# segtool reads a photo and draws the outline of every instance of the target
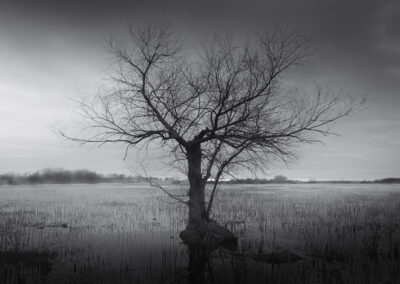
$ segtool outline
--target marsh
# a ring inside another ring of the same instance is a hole
[[[186,206],[169,198],[157,189],[144,184],[50,185],[0,186],[0,280],[5,283],[184,283],[196,281],[208,283],[395,283],[400,280],[400,185],[358,184],[317,184],[222,185],[214,211],[218,222],[234,232],[238,237],[238,246],[235,250],[223,248],[200,253],[192,250],[183,243],[178,234],[186,227]],[[168,189],[176,193],[185,190],[184,186],[169,185]]]

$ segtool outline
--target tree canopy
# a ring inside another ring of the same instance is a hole
[[[168,24],[154,25],[146,24],[129,28],[129,38],[125,40],[110,39],[109,48],[113,56],[116,71],[111,77],[111,84],[97,95],[94,102],[81,101],[83,131],[77,137],[61,132],[64,137],[82,143],[120,143],[126,145],[126,153],[133,147],[145,147],[154,142],[171,154],[170,166],[177,168],[190,176],[190,149],[197,146],[201,152],[200,164],[195,167],[201,169],[201,178],[204,184],[211,178],[217,183],[222,175],[241,169],[263,169],[274,159],[286,160],[294,156],[298,144],[318,142],[318,135],[328,135],[333,122],[351,114],[362,105],[341,93],[333,94],[316,87],[316,93],[289,92],[282,87],[284,76],[290,69],[302,64],[314,51],[308,37],[279,25],[272,30],[253,33],[240,37],[215,34],[211,40],[195,46],[191,45]]]

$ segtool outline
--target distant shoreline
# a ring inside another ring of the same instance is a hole
[[[299,181],[277,182],[245,182],[225,181],[219,183],[222,185],[264,185],[303,184],[400,184],[400,179],[396,179],[396,181],[387,181],[383,180],[366,181]],[[138,185],[142,184],[149,185],[149,183],[145,181],[109,181],[87,182],[40,182],[35,183],[23,182],[14,182],[10,183],[6,181],[0,180],[0,186],[5,185],[11,186],[26,185],[80,185],[78,184],[87,185],[114,184]],[[188,182],[183,180],[178,180],[174,182],[170,182],[164,181],[160,179],[160,183],[163,185],[180,185],[188,184]],[[212,181],[207,183],[212,184]]]
[[[81,170],[73,170],[73,171],[61,169],[45,169],[43,170],[28,174],[16,174],[12,173],[4,174],[0,174],[0,185],[27,185],[50,184],[105,184],[109,183],[134,184],[146,183],[150,180],[158,183],[169,184],[186,184],[187,181],[174,178],[145,177],[141,176],[129,176],[122,174],[111,174],[105,175],[90,171],[85,169]],[[292,180],[282,175],[278,175],[271,179],[254,179],[248,178],[242,179],[220,180],[219,184],[400,184],[400,178],[390,177],[373,180],[310,180],[306,181]],[[209,180],[208,183],[213,183],[213,180]]]
[[[400,178],[385,178],[383,179],[373,180],[351,181],[344,180],[342,181],[331,180],[325,181],[306,181],[290,180],[283,182],[279,182],[267,180],[266,182],[261,182],[253,181],[255,182],[250,181],[246,182],[240,181],[224,181],[220,183],[223,184],[253,184],[257,185],[264,184],[400,184]]]
[[[13,174],[15,173],[0,174],[0,185],[19,185],[52,184],[88,184],[111,183],[137,183],[144,182],[148,180],[157,181],[162,180],[155,177],[129,176],[122,174],[111,174],[105,175],[84,169],[79,170],[49,169],[44,169],[44,170],[26,174]]]

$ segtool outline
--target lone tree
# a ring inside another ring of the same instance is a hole
[[[329,135],[332,122],[347,116],[360,106],[342,95],[323,94],[318,87],[314,95],[308,95],[298,92],[286,92],[282,85],[284,72],[300,64],[313,53],[308,38],[280,26],[271,31],[238,38],[215,34],[212,41],[200,46],[186,43],[178,37],[171,26],[147,24],[139,27],[129,27],[129,41],[110,40],[109,46],[117,67],[111,79],[112,85],[96,96],[93,103],[80,102],[85,130],[82,135],[74,136],[61,132],[64,137],[80,143],[118,143],[126,145],[126,152],[132,147],[155,143],[172,154],[171,165],[182,169],[187,175],[190,186],[186,200],[168,193],[172,197],[186,204],[189,208],[188,228],[180,235],[186,242],[207,245],[207,241],[220,245],[225,242],[235,242],[235,236],[210,218],[214,198],[220,176],[244,169],[262,169],[274,159],[286,160],[293,156],[295,148],[300,144],[318,141],[316,134]],[[206,181],[213,181],[209,195],[206,195]]]

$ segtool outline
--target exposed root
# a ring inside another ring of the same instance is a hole
[[[189,224],[187,228],[179,234],[181,238],[187,245],[194,246],[201,248],[213,250],[219,247],[236,248],[237,246],[237,237],[230,231],[216,222],[212,220],[210,221],[203,221]]]

